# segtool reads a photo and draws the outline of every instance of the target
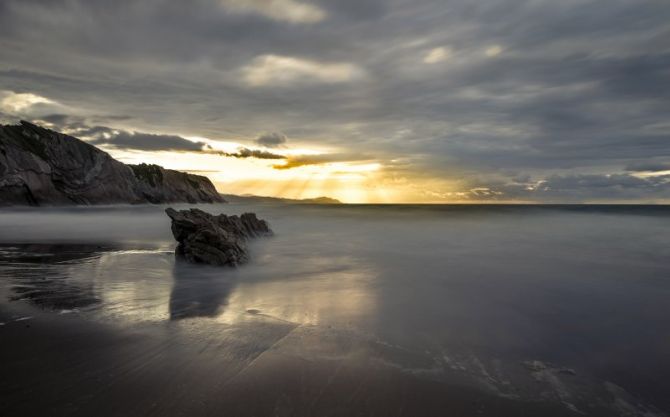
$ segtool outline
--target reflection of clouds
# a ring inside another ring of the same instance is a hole
[[[356,321],[373,314],[377,306],[377,298],[372,288],[377,274],[369,269],[343,269],[333,271],[282,277],[272,281],[240,283],[231,296],[225,312],[217,319],[222,322],[233,323],[254,319],[254,314],[250,314],[247,310],[259,310],[254,313],[284,321],[301,324],[318,325]]]
[[[125,250],[105,254],[85,273],[94,280],[96,289],[103,301],[100,310],[102,316],[121,320],[127,322],[160,321],[202,317],[216,317],[227,302],[227,297],[234,287],[234,283],[230,278],[234,276],[234,270],[229,268],[221,268],[175,263],[173,253],[162,250]]]
[[[0,275],[10,277],[10,294],[7,298],[13,301],[22,300],[26,301],[41,308],[53,310],[72,310],[94,306],[99,300],[90,281],[80,281],[71,279],[69,271],[73,265],[84,264],[94,261],[101,251],[110,249],[95,245],[31,244],[0,246],[0,260],[8,265],[0,270]]]
[[[90,285],[80,285],[70,283],[67,275],[56,271],[31,268],[27,268],[13,272],[12,296],[9,298],[13,301],[25,300],[39,307],[54,310],[71,310],[85,308],[95,305],[99,300]]]
[[[169,316],[168,302],[172,283],[172,274],[171,267],[173,254],[162,251],[125,251],[106,253],[89,268],[73,271],[80,275],[88,275],[88,279],[93,280],[96,290],[103,301],[99,311],[103,316],[128,322],[153,321],[166,320]]]
[[[273,257],[267,262],[255,262],[240,269],[218,268],[175,263],[171,254],[157,259],[158,253],[107,253],[97,261],[90,274],[103,301],[101,309],[105,315],[133,322],[150,320],[155,321],[213,317],[223,323],[236,324],[248,321],[258,322],[259,316],[300,324],[345,323],[362,319],[374,313],[377,303],[373,288],[377,275],[369,266],[360,265],[359,261],[346,257],[331,256],[306,258],[297,263],[294,259],[280,259]]]

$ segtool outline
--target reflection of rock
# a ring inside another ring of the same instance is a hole
[[[221,277],[218,269],[208,268],[198,268],[179,262],[174,265],[174,284],[170,296],[170,320],[176,320],[194,317],[215,317],[219,315],[222,307],[226,305],[228,298],[234,287],[234,283]]]
[[[247,238],[272,235],[272,232],[266,222],[257,218],[254,213],[245,213],[238,217],[234,215],[228,216],[223,214],[215,216],[198,209],[177,211],[169,207],[165,212],[172,220],[172,233],[179,244],[176,249],[176,254],[193,263],[204,263],[216,265],[229,265],[234,266],[248,261]]]

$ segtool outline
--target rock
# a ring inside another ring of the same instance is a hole
[[[224,202],[210,181],[205,177],[164,169],[156,165],[126,165],[112,158],[109,154],[79,139],[22,121],[20,125],[0,125],[0,205],[16,205],[129,204],[181,202],[200,203]]]
[[[210,214],[198,209],[194,209],[177,211],[171,208],[167,208],[166,213],[172,220],[171,230],[178,244],[174,254],[192,263],[200,263],[235,266],[248,261],[247,239],[256,237],[273,235],[266,221],[259,219],[252,213],[245,213],[240,216],[221,214],[217,216]]]

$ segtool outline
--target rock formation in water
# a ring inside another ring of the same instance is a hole
[[[197,203],[225,202],[208,178],[166,169],[156,165],[126,165],[112,158],[109,154],[79,139],[22,121],[20,125],[0,125],[0,205],[31,205],[112,204],[127,203],[131,204],[180,202]]]
[[[220,214],[216,216],[197,209],[177,211],[169,207],[165,212],[172,220],[171,230],[178,243],[175,253],[190,263],[203,263],[215,265],[226,265],[235,266],[248,261],[247,238],[273,235],[266,221],[259,219],[252,213],[245,213],[240,216]]]

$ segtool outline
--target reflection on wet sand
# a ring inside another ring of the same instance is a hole
[[[79,263],[95,261],[106,250],[111,250],[110,247],[99,245],[20,244],[16,245],[0,246],[0,260],[5,266],[5,272],[12,280],[10,301],[25,300],[41,308],[64,311],[72,311],[93,306],[100,303],[100,299],[96,293],[92,281],[78,282],[70,281],[69,265]]]
[[[107,317],[134,322],[144,321],[177,320],[189,318],[215,318],[218,322],[232,324],[250,320],[253,314],[297,325],[323,325],[359,322],[373,316],[376,307],[375,284],[378,273],[369,265],[364,265],[354,259],[341,258],[327,260],[317,257],[304,257],[291,275],[271,276],[266,268],[249,266],[241,270],[187,264],[175,261],[170,252],[162,250],[143,250],[115,247],[108,245],[38,245],[0,246],[4,274],[11,278],[11,300],[27,300],[46,309],[76,309],[87,308],[98,317]],[[282,269],[291,267],[292,259],[277,266]]]
[[[94,263],[87,268],[82,268],[76,273],[83,279],[90,279],[94,281],[96,290],[100,295],[102,302],[94,313],[97,318],[123,325],[146,322],[159,322],[169,319],[169,301],[170,293],[173,283],[173,252],[160,249],[139,250],[135,249],[105,253]]]
[[[169,293],[172,286],[172,263],[171,252],[155,249],[139,249],[121,246],[90,244],[13,244],[0,246],[0,276],[7,277],[12,284],[7,288],[9,301],[27,301],[44,309],[59,311],[85,311],[96,317],[120,322],[135,322],[163,320],[168,318]]]
[[[37,276],[25,270],[15,276],[16,284],[11,288],[15,295],[9,299],[13,301],[20,300],[26,300],[40,307],[54,310],[69,311],[85,308],[98,304],[100,300],[95,294],[91,286],[84,287],[67,283],[66,278],[57,272],[45,272]]]
[[[344,325],[348,323],[364,321],[374,316],[376,305],[376,298],[373,290],[376,276],[371,269],[358,269],[354,263],[349,266],[306,274],[297,273],[293,275],[261,280],[256,279],[240,281],[235,290],[230,296],[228,306],[216,320],[222,323],[234,323],[249,319],[249,313],[269,317],[298,325]],[[309,264],[309,258],[302,261]]]

